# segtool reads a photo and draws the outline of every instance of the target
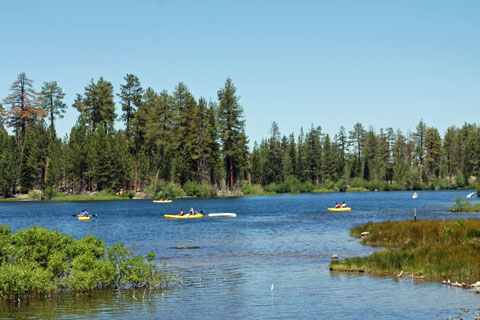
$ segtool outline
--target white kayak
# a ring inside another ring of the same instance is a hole
[[[466,196],[468,198],[472,198],[473,197],[475,193],[473,192],[471,193]]]
[[[209,215],[208,213],[208,217],[236,217],[236,213],[210,213]]]

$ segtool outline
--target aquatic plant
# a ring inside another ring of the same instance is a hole
[[[480,221],[471,219],[466,221],[459,219],[455,221],[418,221],[384,222],[374,224],[370,222],[353,228],[350,233],[352,236],[360,238],[364,232],[368,232],[368,236],[363,236],[361,243],[367,245],[385,247],[366,257],[358,257],[332,262],[330,266],[332,270],[341,271],[355,271],[397,273],[401,271],[416,274],[421,274],[430,280],[443,279],[454,279],[461,282],[478,281],[480,277],[480,232]]]
[[[9,226],[0,225],[0,300],[19,302],[33,298],[54,296],[62,292],[70,292],[76,295],[83,295],[91,293],[94,289],[130,289],[135,297],[136,290],[143,289],[143,298],[147,291],[167,287],[173,278],[173,274],[165,272],[165,267],[161,268],[153,263],[154,253],[149,253],[146,258],[133,254],[133,249],[126,249],[122,243],[116,244],[107,249],[103,241],[91,235],[78,240],[57,230],[51,231],[41,227],[27,228],[12,234]]]
[[[480,212],[480,204],[473,205],[470,201],[466,199],[461,200],[463,199],[458,195],[457,194],[455,205],[450,208],[450,211],[455,212]]]

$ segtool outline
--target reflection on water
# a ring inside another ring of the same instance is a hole
[[[369,221],[399,220],[412,219],[415,207],[418,219],[452,219],[476,217],[476,214],[454,214],[446,212],[459,192],[453,191],[419,192],[419,198],[412,201],[410,192],[339,194],[325,194],[204,200],[177,200],[170,204],[155,204],[150,201],[96,202],[84,203],[35,202],[25,203],[0,203],[0,222],[11,225],[13,231],[36,224],[56,228],[77,238],[90,234],[97,235],[109,244],[122,241],[128,246],[135,246],[137,253],[155,252],[157,258],[182,279],[182,285],[148,296],[144,302],[141,298],[134,299],[129,291],[119,292],[100,291],[89,298],[76,298],[66,294],[56,300],[36,301],[18,305],[0,304],[0,317],[16,319],[159,319],[244,319],[248,318],[275,319],[419,319],[445,318],[458,315],[462,308],[473,310],[463,314],[464,319],[473,318],[480,305],[480,296],[470,291],[407,278],[398,279],[386,276],[345,273],[331,273],[328,268],[331,255],[336,253],[341,258],[368,254],[379,249],[362,246],[347,234],[352,226]],[[237,218],[221,219],[164,220],[163,214],[175,212],[180,207],[192,207],[205,212],[237,212]],[[71,214],[85,207],[97,214],[97,218],[85,223],[72,218]],[[349,213],[329,213],[326,208],[339,201],[345,201],[354,209]],[[180,246],[191,247],[196,249],[174,249]]]

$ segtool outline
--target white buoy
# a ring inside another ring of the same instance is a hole
[[[418,193],[415,192],[412,196],[413,200],[414,199],[418,198]]]
[[[271,293],[273,293],[274,287],[274,283],[272,283],[271,289]]]

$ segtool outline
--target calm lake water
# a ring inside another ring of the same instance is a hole
[[[89,202],[42,202],[0,203],[0,223],[10,225],[14,231],[35,225],[58,230],[78,238],[91,234],[100,237],[108,244],[121,241],[141,254],[154,251],[158,260],[167,264],[166,268],[183,277],[184,285],[153,295],[148,301],[134,300],[126,291],[121,296],[116,293],[99,293],[88,299],[74,299],[69,296],[64,296],[54,301],[40,301],[18,306],[0,304],[0,318],[35,319],[57,318],[63,319],[324,319],[443,319],[458,315],[463,307],[480,312],[480,296],[469,290],[458,289],[435,283],[379,276],[331,273],[329,267],[331,254],[338,254],[340,258],[370,254],[375,249],[360,245],[358,240],[349,236],[349,229],[355,225],[370,221],[401,220],[413,219],[413,208],[417,209],[417,219],[459,219],[477,218],[480,214],[462,214],[446,212],[454,203],[456,195],[466,196],[470,191],[423,191],[416,200],[411,198],[413,192],[382,192],[285,195],[266,197],[247,197],[223,199],[194,199],[176,200],[169,204],[156,204],[149,200]],[[187,211],[190,207],[207,212],[236,212],[238,218],[218,218],[179,220],[165,220],[163,214],[175,214],[180,207]],[[89,221],[79,221],[71,215],[85,208],[99,216]],[[345,200],[352,209],[351,213],[329,212],[325,209]],[[175,246],[198,246],[198,249],[177,250]],[[471,310],[467,317],[474,318]]]

